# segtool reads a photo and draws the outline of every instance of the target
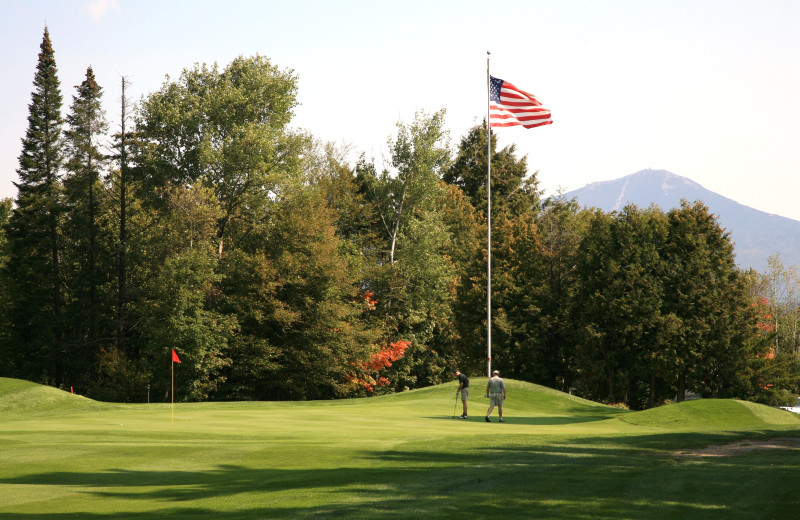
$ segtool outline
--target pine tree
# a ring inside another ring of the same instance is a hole
[[[527,158],[517,159],[516,154],[516,146],[512,144],[497,151],[497,136],[492,134],[491,174],[492,178],[492,210],[493,216],[503,212],[509,212],[515,216],[532,210],[537,211],[539,207],[541,194],[536,173],[528,175]],[[456,158],[442,176],[444,182],[460,187],[469,198],[475,208],[485,215],[487,206],[487,194],[486,185],[488,165],[487,160],[487,131],[485,123],[471,128],[460,142]]]
[[[541,195],[536,174],[528,175],[527,158],[516,158],[516,148],[513,144],[497,150],[497,135],[492,134],[491,148],[492,258],[492,336],[498,340],[493,342],[493,358],[497,359],[501,370],[513,371],[518,378],[526,369],[516,362],[522,352],[511,346],[513,329],[518,337],[537,317],[511,311],[510,307],[518,307],[521,302],[502,287],[518,289],[521,285],[513,282],[511,269],[521,269],[523,263],[538,260],[539,255],[526,259],[519,259],[513,248],[504,246],[500,237],[507,234],[510,239],[520,238],[526,247],[537,249],[533,244],[537,240],[535,225],[530,218],[539,212]],[[466,270],[459,276],[458,299],[454,304],[455,322],[464,344],[472,345],[472,353],[468,366],[475,366],[475,360],[480,359],[481,370],[485,369],[485,360],[487,352],[487,241],[484,227],[479,254],[473,257]],[[487,225],[488,192],[487,187],[488,153],[488,132],[485,122],[481,125],[473,126],[460,141],[456,157],[441,177],[444,182],[460,188]],[[511,313],[525,317],[518,323],[514,323]],[[525,237],[514,237],[515,226],[521,226],[515,230],[523,233]]]
[[[6,268],[11,302],[9,311],[10,325],[10,343],[19,376],[55,384],[63,384],[65,362],[63,349],[60,223],[63,211],[60,168],[63,161],[62,118],[61,113],[62,99],[54,55],[48,30],[45,26],[34,83],[34,89],[29,107],[28,126],[19,158],[16,207],[11,215],[8,233],[9,256]]]
[[[112,158],[118,167],[109,174],[108,180],[113,208],[115,233],[114,242],[116,261],[116,330],[115,334],[117,351],[124,353],[130,334],[130,325],[128,316],[130,299],[128,291],[130,245],[128,231],[131,207],[134,197],[133,176],[129,162],[130,154],[134,139],[128,126],[131,106],[125,90],[130,84],[128,78],[122,77],[121,82],[120,126],[119,132],[114,135],[114,152]]]
[[[67,117],[68,128],[65,132],[68,159],[66,163],[68,174],[64,180],[66,209],[65,228],[66,258],[64,269],[66,278],[70,281],[69,308],[64,312],[72,316],[65,318],[72,336],[68,341],[81,365],[74,367],[75,374],[84,378],[90,375],[89,369],[96,357],[93,352],[87,351],[88,345],[97,345],[96,340],[103,335],[98,327],[101,310],[99,290],[105,278],[101,272],[101,247],[99,218],[101,214],[102,186],[100,176],[105,167],[106,159],[100,148],[98,141],[104,135],[108,127],[101,104],[102,90],[96,81],[93,71],[90,66],[86,73],[86,79],[77,87],[70,113]]]

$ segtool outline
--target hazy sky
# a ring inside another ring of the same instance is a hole
[[[510,128],[497,130],[501,145],[515,143],[547,194],[579,188],[591,182],[618,178],[648,168],[669,170],[748,206],[800,220],[800,170],[800,0],[630,0],[452,1],[192,0],[0,0],[0,197],[14,197],[17,166],[42,34],[47,23],[54,47],[66,112],[89,64],[105,91],[104,102],[113,127],[117,127],[120,77],[132,80],[131,97],[136,101],[196,62],[226,66],[235,56],[261,54],[283,69],[293,69],[299,77],[299,102],[293,124],[327,141],[345,142],[381,162],[397,121],[410,121],[417,110],[433,111],[445,107],[453,148],[471,125],[481,122],[486,113],[486,51],[491,51],[491,73],[537,95],[552,112],[554,125],[534,129]]]

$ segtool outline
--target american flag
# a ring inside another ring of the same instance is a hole
[[[526,128],[532,128],[545,125],[552,124],[550,111],[542,106],[541,102],[533,95],[519,89],[506,81],[490,76],[490,127],[503,127],[521,125]]]

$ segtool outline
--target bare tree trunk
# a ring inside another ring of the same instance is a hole
[[[609,402],[615,402],[614,385],[613,381],[614,377],[613,371],[606,361],[606,363],[604,363],[605,367],[606,376],[607,378]]]
[[[122,93],[121,104],[121,125],[119,141],[119,226],[118,235],[117,304],[116,345],[119,350],[123,350],[126,342],[126,337],[127,267],[127,192],[128,188],[127,141],[126,118],[127,118],[128,102],[126,95],[126,87],[130,84],[126,77],[122,77],[121,88]]]
[[[686,391],[686,376],[685,372],[681,372],[678,379],[678,384],[676,401],[681,402],[685,401]]]
[[[94,340],[97,333],[97,316],[98,312],[97,291],[97,267],[96,234],[95,196],[93,179],[90,178],[89,189],[89,224],[90,228],[89,245],[89,266],[90,280],[89,295],[90,299],[89,320],[89,334],[90,340]],[[91,155],[89,155],[87,166],[90,172],[92,167],[91,159]]]
[[[53,318],[53,334],[55,350],[55,375],[57,381],[62,382],[65,373],[67,362],[63,341],[61,295],[61,277],[59,259],[58,220],[57,214],[59,203],[57,196],[57,189],[58,181],[56,167],[50,162],[50,151],[49,140],[44,140],[47,150],[45,154],[45,174],[51,199],[48,210],[48,221],[50,240],[51,256],[52,292]],[[48,137],[51,132],[49,122],[47,122],[45,132]]]

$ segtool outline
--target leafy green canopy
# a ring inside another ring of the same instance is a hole
[[[296,105],[296,78],[291,70],[281,71],[265,57],[237,58],[221,71],[215,66],[198,65],[183,72],[178,80],[166,82],[159,91],[148,96],[141,105],[139,131],[145,142],[139,159],[146,184],[156,187],[171,183],[182,187],[200,182],[213,189],[222,213],[218,220],[216,230],[220,257],[224,251],[224,238],[231,233],[234,243],[254,220],[262,218],[271,201],[289,190],[301,171],[301,152],[308,143],[302,134],[290,132],[287,128]]]
[[[310,135],[290,127],[297,100],[297,77],[260,56],[237,58],[225,67],[195,65],[144,98],[136,111],[127,98],[123,77],[121,115],[111,157],[103,154],[107,130],[100,88],[90,67],[76,91],[62,135],[61,100],[52,48],[45,29],[20,162],[18,200],[0,207],[0,351],[2,372],[110,399],[127,401],[170,398],[170,348],[180,351],[176,400],[229,399],[317,399],[395,391],[443,382],[456,365],[474,377],[486,367],[487,164],[492,155],[492,310],[493,366],[508,375],[600,400],[620,401],[633,408],[652,407],[692,390],[708,396],[736,396],[776,404],[800,389],[792,298],[764,300],[765,288],[734,268],[731,240],[700,202],[668,212],[630,207],[611,214],[587,210],[560,196],[543,200],[536,177],[511,145],[501,148],[482,125],[469,130],[452,153],[442,110],[398,123],[383,170],[364,158],[350,166],[346,149],[314,142]]]

